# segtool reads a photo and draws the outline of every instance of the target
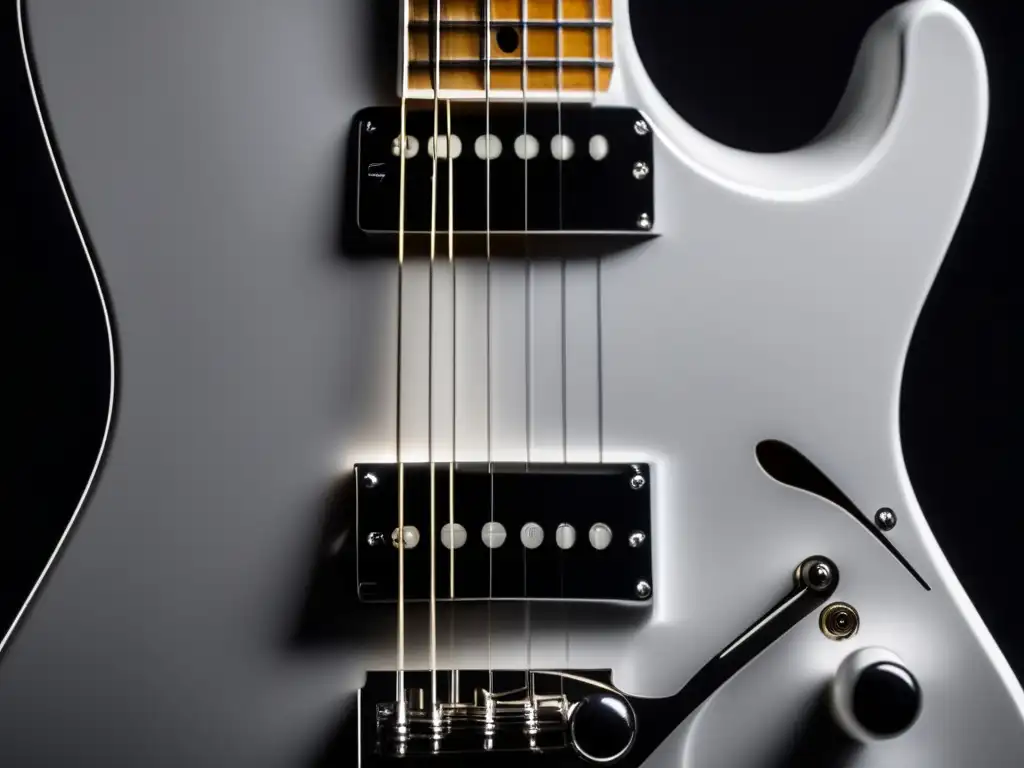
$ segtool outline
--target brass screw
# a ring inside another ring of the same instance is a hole
[[[856,634],[859,628],[859,614],[853,606],[839,601],[828,605],[822,611],[820,616],[819,625],[822,632],[827,638],[838,641],[844,640]]]

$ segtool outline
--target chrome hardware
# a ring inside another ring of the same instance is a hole
[[[638,228],[646,231],[651,229],[653,225],[649,216],[647,213],[642,213],[638,219],[637,224]]]
[[[831,586],[833,581],[833,575],[832,570],[826,562],[815,558],[811,558],[804,562],[799,569],[799,580],[803,582],[807,587],[815,591],[821,591]]]
[[[642,531],[637,530],[631,533],[628,539],[629,546],[632,548],[637,548],[644,544],[646,540],[646,534]]]
[[[650,169],[647,163],[643,162],[636,162],[633,167],[633,175],[636,180],[643,180],[650,174]]]
[[[650,132],[650,128],[648,124],[645,120],[637,120],[634,125],[634,129],[637,134],[638,135],[642,136],[646,135]]]
[[[398,722],[396,702],[385,702],[376,705],[376,728],[381,752],[386,755],[398,756],[412,753],[462,751],[467,748],[486,751],[493,746],[496,736],[505,746],[527,751],[565,748],[569,726],[570,702],[564,694],[537,694],[524,688],[497,694],[478,687],[474,692],[473,703],[431,703],[424,701],[422,689],[409,690],[405,725]]]
[[[895,526],[897,522],[896,516],[892,509],[888,508],[880,508],[875,515],[875,523],[878,528],[884,532],[891,531]]]
[[[367,537],[367,544],[372,547],[381,546],[386,542],[386,537],[384,533],[380,532],[370,532]]]
[[[636,474],[630,479],[630,487],[634,490],[640,490],[645,486],[646,480],[638,467],[634,464],[633,468]]]
[[[854,607],[846,603],[836,602],[825,607],[821,613],[819,621],[819,625],[823,634],[830,639],[838,641],[847,639],[855,634],[859,627],[859,615]]]
[[[641,598],[648,598],[651,594],[652,589],[650,583],[645,580],[641,580],[637,582],[635,589],[637,595]]]
[[[570,764],[569,750],[585,764],[640,766],[703,703],[759,655],[829,600],[840,580],[840,568],[828,557],[818,555],[807,558],[788,573],[794,581],[791,591],[713,657],[679,690],[665,698],[633,697],[614,687],[610,673],[601,671],[513,670],[460,669],[465,692],[475,691],[472,704],[437,704],[448,699],[447,671],[405,670],[405,683],[413,688],[436,682],[436,701],[420,709],[407,709],[405,701],[396,715],[397,704],[388,700],[395,695],[396,673],[371,671],[360,693],[360,729],[364,756],[372,748],[375,767],[382,764],[376,758],[452,756],[468,764],[479,763],[478,756],[491,750],[524,753],[553,753],[551,762]],[[857,613],[847,604],[834,603],[821,613],[822,628],[836,635],[851,633]],[[827,573],[829,585],[821,590],[810,589],[808,579],[820,584]],[[650,582],[633,581],[639,593],[649,594]]]
[[[379,483],[379,479],[376,474],[369,472],[363,476],[363,484],[365,488],[370,489],[375,488]]]

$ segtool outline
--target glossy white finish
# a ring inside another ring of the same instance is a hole
[[[483,609],[459,605],[454,643],[439,646],[442,665],[613,668],[617,685],[636,695],[668,695],[788,591],[794,565],[816,552],[834,558],[842,574],[836,597],[859,609],[861,632],[844,644],[825,640],[810,616],[712,696],[649,761],[650,766],[771,766],[796,737],[794,727],[852,649],[881,645],[899,654],[927,692],[921,719],[906,736],[858,751],[847,767],[898,766],[1014,766],[1024,751],[1024,694],[929,533],[903,467],[896,422],[906,344],[973,184],[987,121],[987,83],[981,48],[964,16],[940,0],[914,0],[886,15],[872,29],[836,118],[809,148],[767,157],[729,149],[700,134],[667,106],[645,74],[630,33],[627,2],[617,0],[615,97],[644,111],[656,133],[657,237],[629,250],[566,264],[553,260],[493,263],[491,289],[491,440],[487,436],[486,273],[481,260],[458,262],[457,297],[442,263],[435,273],[434,435],[427,432],[427,266],[408,262],[403,350],[403,459],[411,461],[452,450],[451,387],[457,387],[456,446],[460,459],[505,461],[649,461],[655,510],[648,539],[656,561],[651,611],[576,611],[499,605],[490,636]],[[189,0],[156,6],[107,0],[29,0],[35,81],[44,92],[67,171],[103,267],[120,336],[118,423],[88,510],[0,663],[0,746],[42,764],[293,766],[324,740],[367,669],[394,667],[393,625],[352,624],[336,648],[310,655],[282,640],[303,590],[323,491],[357,462],[394,460],[396,323],[393,263],[345,262],[334,253],[339,134],[357,109],[380,100],[367,82],[350,76],[371,57],[364,33],[370,6],[326,0]],[[891,506],[901,522],[888,536],[932,587],[926,592],[872,536],[833,504],[773,482],[757,466],[753,447],[764,438],[784,439],[809,457],[864,511]],[[426,616],[412,611],[407,626],[409,665],[427,665]],[[455,371],[450,330],[452,299],[459,306]]]

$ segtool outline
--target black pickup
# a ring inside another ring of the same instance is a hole
[[[439,463],[435,466],[434,525],[431,529],[430,476],[428,464],[404,464],[404,524],[409,531],[404,556],[406,601],[428,601],[431,559],[429,535],[435,536],[436,598],[450,600],[451,553],[445,542],[452,539],[459,545],[455,550],[455,600],[535,599],[649,602],[654,588],[652,572],[650,473],[647,464],[492,464],[456,464],[454,487],[454,522],[460,528],[447,528],[452,514],[449,503],[449,464]],[[357,483],[358,591],[363,601],[394,601],[398,593],[398,467],[393,464],[356,465]]]
[[[501,141],[501,154],[488,162],[477,150],[477,140],[487,135],[487,118],[478,105],[453,105],[452,132],[461,145],[461,154],[453,160],[454,232],[536,234],[593,233],[648,235],[654,227],[654,145],[650,126],[636,109],[572,105],[529,104],[528,108],[493,105],[490,117],[490,133]],[[401,123],[400,107],[377,107],[364,110],[355,117],[356,157],[348,172],[357,174],[350,187],[356,194],[356,226],[365,234],[395,234],[399,230],[400,158],[397,152]],[[428,149],[434,134],[434,109],[408,107],[406,132],[416,155],[407,158],[405,172],[406,233],[430,233],[433,191],[433,159]],[[436,232],[449,232],[448,201],[449,169],[446,157],[438,160]],[[527,161],[516,152],[516,139],[527,134],[535,140],[536,155]],[[559,135],[572,139],[573,153],[569,159],[557,159],[553,150],[565,144],[553,142]],[[438,138],[447,138],[446,112],[442,103],[438,123]],[[488,164],[490,176],[488,201]]]

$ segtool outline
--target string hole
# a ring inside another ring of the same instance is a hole
[[[508,26],[503,26],[497,30],[496,36],[496,40],[498,47],[503,53],[510,54],[514,53],[518,50],[520,43],[520,37],[519,33],[514,27]]]

